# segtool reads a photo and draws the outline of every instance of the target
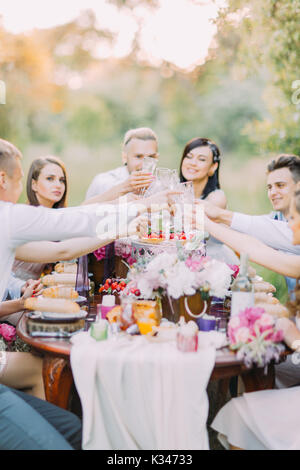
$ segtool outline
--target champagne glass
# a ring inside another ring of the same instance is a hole
[[[144,172],[148,172],[152,174],[154,174],[157,164],[157,159],[149,156],[145,156],[143,159],[143,163],[142,170]],[[146,190],[146,188],[142,188],[139,190],[139,194],[142,196],[145,194]]]
[[[193,203],[195,199],[194,193],[193,182],[191,181],[187,181],[189,182],[180,183],[181,191],[182,189],[183,193],[182,198],[184,203]]]
[[[161,183],[162,189],[169,189],[169,185],[171,178],[172,172],[170,169],[166,168],[157,168],[155,174],[160,183]]]
[[[157,159],[152,157],[146,156],[143,158],[143,162],[142,171],[148,172],[154,174],[157,164]]]

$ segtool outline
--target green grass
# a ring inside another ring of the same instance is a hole
[[[250,263],[256,270],[257,274],[263,278],[266,281],[274,285],[276,289],[276,293],[274,295],[280,302],[280,303],[284,304],[287,302],[288,298],[288,291],[285,279],[282,275],[280,275],[261,266],[254,263]]]

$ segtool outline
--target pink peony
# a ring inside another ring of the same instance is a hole
[[[234,316],[233,316],[230,320],[228,324],[228,327],[233,329],[237,328],[241,326],[240,316],[238,315]]]
[[[0,333],[6,342],[10,343],[15,340],[16,336],[16,330],[13,326],[2,323],[4,324],[0,324]]]
[[[105,258],[105,252],[106,254],[105,246],[100,248],[95,251],[94,250],[94,255],[98,261],[100,261]]]
[[[228,264],[228,265],[233,272],[232,276],[235,278],[236,278],[239,272],[239,267],[238,265],[234,265]]]
[[[261,326],[266,326],[273,327],[273,326],[275,323],[274,317],[271,315],[267,313],[263,313],[261,317],[258,321],[259,322]]]
[[[249,328],[245,327],[241,327],[243,328],[239,328],[235,333],[235,337],[236,343],[241,343],[239,342],[246,343],[247,343],[249,339],[250,335],[250,331]]]
[[[270,315],[266,313],[265,313],[257,320],[256,320],[253,326],[253,330],[255,333],[255,327],[259,327],[258,328],[261,334],[267,330],[271,330],[273,333],[273,328],[275,321],[274,323],[274,318]]]
[[[262,314],[266,313],[264,312],[266,311],[262,308],[257,307],[253,307],[251,308],[247,308],[243,311],[240,314],[240,315],[245,316],[248,320],[250,324],[250,325],[255,323],[256,321],[257,320],[261,318]]]
[[[189,271],[195,272],[200,271],[203,267],[207,260],[205,257],[188,257],[185,262],[186,266],[191,270]]]
[[[274,342],[279,342],[283,341],[283,339],[284,335],[282,330],[277,330],[279,331],[275,331],[270,339]]]

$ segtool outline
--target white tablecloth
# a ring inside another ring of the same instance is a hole
[[[72,340],[71,365],[76,386],[81,400],[83,412],[83,449],[129,450],[148,449],[157,450],[170,449],[174,450],[209,449],[206,425],[208,413],[208,401],[206,389],[215,361],[216,350],[209,342],[195,353],[183,353],[177,350],[175,343],[151,343],[143,336],[115,338],[100,342],[95,341],[88,333],[78,333]]]

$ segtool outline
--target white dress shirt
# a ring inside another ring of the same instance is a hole
[[[129,173],[127,167],[128,166],[122,166],[110,171],[96,175],[93,180],[87,191],[86,195],[86,199],[89,199],[93,197],[104,193],[109,190],[113,187],[125,181],[129,177]]]
[[[234,213],[231,225],[231,228],[240,232],[253,236],[272,248],[288,253],[293,254],[300,255],[300,245],[293,245],[293,234],[286,221],[273,220],[270,215],[252,216],[239,213]]]
[[[77,237],[96,237],[99,230],[99,222],[101,222],[103,227],[109,227],[116,215],[108,215],[103,210],[103,205],[96,204],[64,209],[50,209],[19,204],[14,204],[6,202],[0,202],[0,219],[1,223],[0,238],[0,299],[2,299],[8,284],[15,255],[15,251],[17,247],[31,241],[47,240],[54,241]],[[120,217],[123,223],[127,223],[136,216],[136,210],[131,207],[129,211],[124,211],[124,206],[117,206],[118,213],[123,213]]]
[[[17,299],[21,297],[21,288],[24,286],[25,282],[24,280],[17,278],[12,274],[11,274],[9,278],[7,288],[3,296],[2,300],[6,300],[9,295],[9,297],[10,301],[11,300]]]

